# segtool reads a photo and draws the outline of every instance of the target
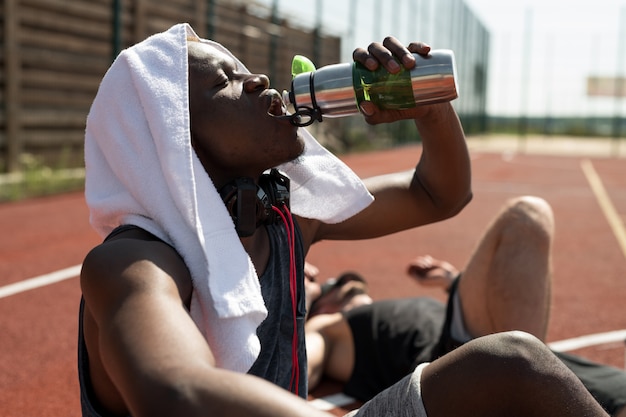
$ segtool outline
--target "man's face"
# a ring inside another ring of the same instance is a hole
[[[358,306],[372,303],[372,299],[368,294],[367,284],[360,275],[352,273],[346,273],[342,275],[337,279],[323,285],[319,285],[314,279],[310,279],[305,272],[307,298],[311,299],[308,317],[321,314],[329,314],[348,311]]]
[[[230,56],[214,48],[210,45],[198,42],[189,42],[189,91],[192,143],[199,158],[217,186],[236,177],[246,176],[256,178],[265,170],[296,158],[303,152],[304,146],[302,138],[298,134],[298,129],[287,121],[276,117],[284,114],[285,108],[280,95],[276,90],[268,89],[269,81],[266,76],[244,72]]]

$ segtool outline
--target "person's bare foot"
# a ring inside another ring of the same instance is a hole
[[[454,266],[447,262],[436,259],[428,255],[423,256],[419,256],[410,262],[407,268],[407,274],[416,280],[420,285],[429,286],[436,286],[440,287],[446,291],[448,291],[454,279],[459,273],[459,272]]]

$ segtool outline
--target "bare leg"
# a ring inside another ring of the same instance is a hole
[[[508,330],[523,330],[545,341],[549,316],[552,270],[550,253],[554,230],[553,212],[547,202],[537,197],[520,197],[509,200],[491,224],[477,246],[463,274],[459,288],[466,328],[475,337]]]
[[[528,334],[520,332],[509,332],[482,337],[474,340],[435,361],[422,371],[421,388],[424,406],[429,417],[470,415],[487,417],[494,416],[556,416],[561,417],[608,416],[593,398],[574,374],[557,359],[541,341]]]

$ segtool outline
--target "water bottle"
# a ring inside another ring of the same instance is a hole
[[[305,57],[298,55],[293,58],[291,91],[283,93],[284,103],[293,105],[295,112],[292,116],[291,122],[303,127],[317,121],[322,121],[322,117],[341,117],[359,114],[359,104],[364,101],[371,101],[382,109],[406,109],[421,105],[450,101],[458,98],[455,59],[451,49],[432,50],[426,57],[415,53],[416,65],[410,70],[403,68],[398,74],[391,74],[382,66],[372,72],[358,62],[328,65],[316,70],[313,64]]]

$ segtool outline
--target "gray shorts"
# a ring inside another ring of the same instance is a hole
[[[416,368],[414,372],[380,393],[363,405],[360,409],[354,410],[343,417],[378,417],[382,416],[391,417],[428,417],[422,401],[421,390],[421,373],[428,363],[422,363]]]

